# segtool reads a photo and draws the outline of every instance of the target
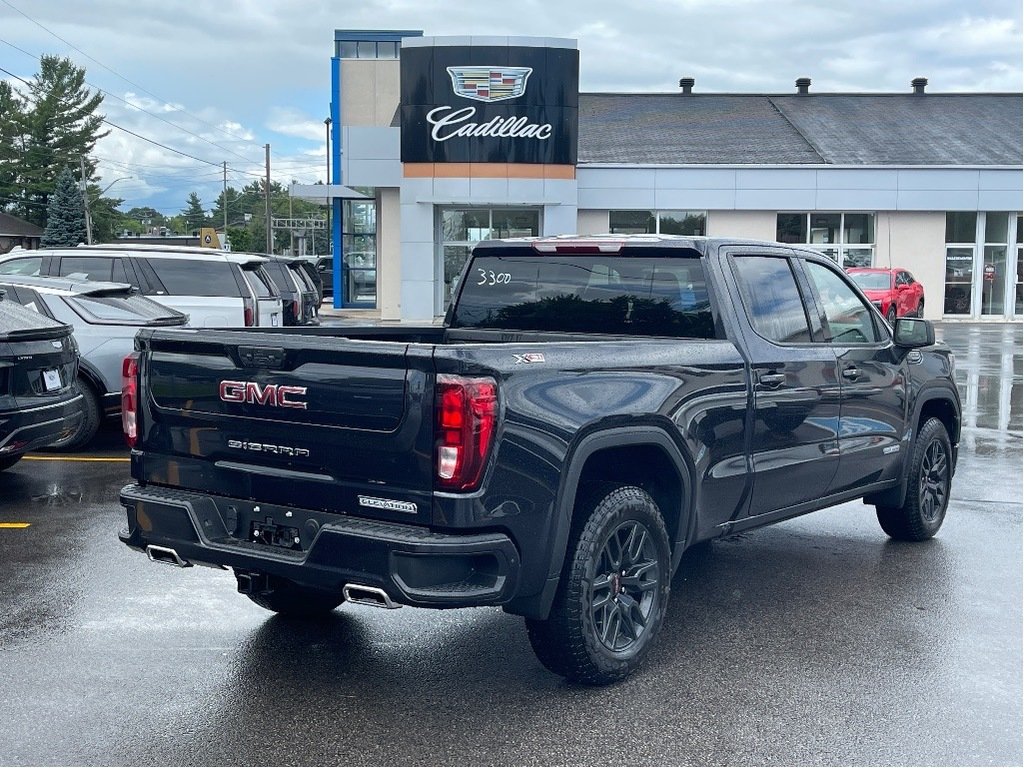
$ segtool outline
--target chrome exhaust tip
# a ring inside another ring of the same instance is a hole
[[[191,567],[192,564],[180,557],[174,549],[155,545],[147,545],[146,549],[146,553],[150,561],[155,562],[163,563],[181,568]]]
[[[343,588],[343,595],[346,601],[356,604],[367,605],[392,610],[403,607],[391,600],[385,591],[376,587],[354,584],[346,584]]]

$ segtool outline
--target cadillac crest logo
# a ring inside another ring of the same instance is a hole
[[[495,102],[519,97],[525,93],[527,80],[534,69],[527,67],[460,66],[446,68],[452,80],[452,87],[455,94],[462,97],[484,102]]]

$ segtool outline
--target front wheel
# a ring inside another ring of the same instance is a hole
[[[951,442],[946,428],[938,419],[930,418],[921,429],[916,439],[912,455],[906,497],[902,507],[876,506],[877,518],[884,532],[894,539],[908,541],[922,541],[933,537],[942,525],[948,504],[953,470]]]
[[[658,506],[646,491],[634,486],[608,487],[589,496],[585,503],[590,512],[571,540],[567,561],[548,620],[526,620],[529,639],[538,658],[548,669],[571,680],[588,684],[608,684],[622,679],[635,669],[647,654],[663,622],[669,594],[670,576],[669,539]]]
[[[897,316],[897,312],[895,304],[892,304],[886,316],[887,321],[891,329],[895,327],[895,323]]]

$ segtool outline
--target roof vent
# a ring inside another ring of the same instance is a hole
[[[928,83],[928,79],[923,77],[919,77],[912,80],[911,85],[912,85],[914,94],[924,95],[925,89]]]
[[[807,77],[801,77],[796,80],[795,83],[798,93],[804,95],[808,94],[811,83],[811,79]]]
[[[695,84],[695,79],[691,77],[686,77],[679,80],[679,86],[682,90],[682,93],[686,95],[691,95],[693,87]]]

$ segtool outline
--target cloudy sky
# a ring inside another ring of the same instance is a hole
[[[812,91],[908,92],[914,76],[928,77],[930,92],[1022,90],[1021,4],[1019,0],[649,0],[519,0],[515,2],[484,0],[202,0],[157,3],[147,0],[0,0],[0,67],[27,79],[35,74],[40,54],[65,55],[86,68],[88,83],[107,93],[102,110],[109,120],[151,141],[115,129],[96,146],[104,185],[114,182],[109,194],[125,198],[124,208],[148,204],[170,215],[180,211],[189,192],[195,189],[210,208],[221,188],[221,163],[227,160],[229,184],[239,187],[262,175],[265,143],[272,146],[272,175],[277,181],[313,183],[325,179],[325,117],[329,115],[330,71],[334,29],[415,29],[430,35],[520,35],[576,38],[581,52],[581,91],[674,92],[681,76],[696,78],[695,92],[791,92],[796,77],[812,77]]]

